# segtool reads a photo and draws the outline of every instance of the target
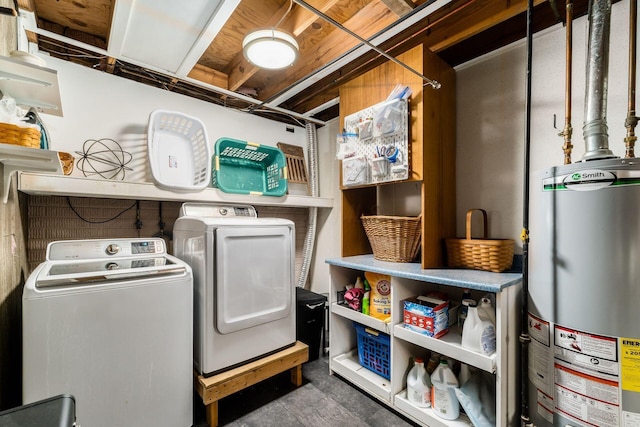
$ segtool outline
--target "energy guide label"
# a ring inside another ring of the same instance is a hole
[[[620,338],[621,368],[622,389],[627,391],[640,392],[640,339],[628,338]]]

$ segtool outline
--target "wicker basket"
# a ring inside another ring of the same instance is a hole
[[[32,148],[40,148],[40,140],[41,134],[40,130],[28,127],[22,127],[7,123],[0,123],[0,143],[10,144]]]
[[[74,158],[70,153],[62,152],[58,152],[58,156],[63,170],[63,174],[65,175],[69,175],[72,173],[74,165]]]
[[[447,252],[448,266],[482,270],[497,272],[501,272],[511,267],[513,261],[514,247],[514,241],[509,239],[503,239],[491,240],[487,239],[487,213],[482,209],[471,209],[467,212],[466,219],[466,239],[445,239]],[[471,225],[472,215],[475,210],[483,214],[483,239],[471,239]]]
[[[382,261],[403,262],[410,262],[414,260],[420,247],[421,239],[421,216],[415,217],[385,216],[377,215],[375,216],[362,216],[361,219],[366,233],[373,251],[374,258]]]

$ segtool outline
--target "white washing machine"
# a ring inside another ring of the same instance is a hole
[[[192,266],[194,277],[194,365],[201,374],[209,376],[223,371],[292,345],[296,342],[295,283],[295,229],[292,221],[276,218],[258,218],[253,206],[216,205],[196,203],[185,203],[173,229],[175,255]]]
[[[193,278],[190,266],[167,253],[163,239],[112,239],[52,242],[47,247],[46,260],[33,271],[26,283],[23,294],[23,405],[61,394],[71,394],[75,397],[77,422],[82,426],[96,427],[164,426],[169,427],[191,426],[193,422],[193,366],[192,362],[193,312]]]

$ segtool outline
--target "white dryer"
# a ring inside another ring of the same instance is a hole
[[[47,247],[46,260],[35,269],[26,282],[23,293],[23,405],[61,394],[72,394],[75,399],[77,420],[80,425],[94,427],[159,426],[170,427],[185,427],[193,425],[193,279],[190,267],[180,260],[167,253],[163,239],[103,239],[52,242]]]
[[[295,230],[293,222],[279,218],[258,218],[253,206],[219,205],[196,203],[185,203],[173,229],[175,255],[192,266],[194,277],[194,367],[207,377],[292,345],[296,342],[295,265]]]

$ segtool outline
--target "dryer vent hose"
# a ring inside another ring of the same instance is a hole
[[[308,214],[308,225],[303,248],[302,264],[297,285],[298,287],[305,288],[307,281],[314,250],[317,218],[317,207],[310,207]],[[318,175],[317,152],[317,134],[315,124],[307,122],[306,126],[307,144],[307,148],[309,168],[309,175],[310,195],[314,197],[318,197]]]

